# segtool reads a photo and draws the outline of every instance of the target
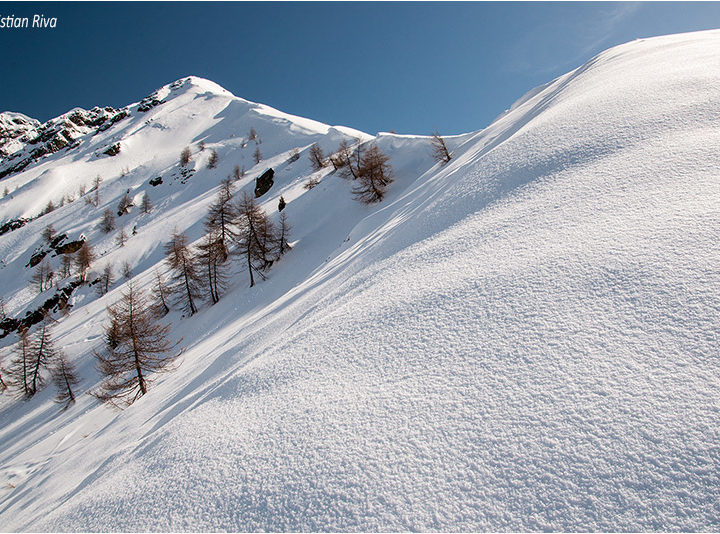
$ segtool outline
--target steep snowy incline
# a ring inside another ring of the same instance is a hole
[[[48,406],[5,409],[0,437],[4,473],[17,486],[0,497],[0,523],[10,530],[241,530],[717,530],[720,526],[719,416],[720,230],[720,147],[720,31],[639,40],[606,51],[582,67],[529,94],[485,130],[454,140],[455,158],[443,168],[428,162],[426,139],[381,134],[375,140],[391,157],[399,179],[383,203],[369,208],[342,201],[348,185],[328,175],[310,192],[289,179],[279,185],[292,198],[302,237],[293,252],[273,267],[271,279],[250,291],[240,286],[197,317],[173,320],[190,343],[181,368],[158,381],[151,393],[116,416],[89,400],[53,420]],[[105,302],[101,298],[72,313],[57,329],[71,352],[81,361],[88,334],[97,334]],[[323,250],[328,261],[313,263],[314,254]]]

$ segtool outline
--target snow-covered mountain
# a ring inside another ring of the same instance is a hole
[[[50,223],[71,242],[85,236],[99,254],[92,271],[128,262],[138,287],[151,287],[155,271],[165,272],[163,246],[175,228],[199,240],[205,215],[224,178],[245,167],[236,192],[252,192],[259,174],[274,168],[274,185],[258,202],[276,220],[279,197],[285,197],[293,247],[252,289],[241,265],[235,268],[232,285],[218,303],[186,318],[176,309],[165,320],[187,348],[176,371],[158,376],[149,393],[120,413],[83,394],[67,411],[60,411],[48,387],[27,401],[0,396],[0,526],[2,530],[64,531],[133,530],[715,530],[720,529],[720,426],[720,253],[720,30],[640,40],[610,49],[579,68],[527,94],[486,129],[445,139],[454,156],[446,166],[432,160],[430,137],[364,133],[289,115],[236,97],[209,80],[187,77],[122,110],[76,110],[44,125],[15,113],[0,116],[4,168],[30,160],[1,180],[0,222],[21,221],[0,236],[0,289],[8,316],[22,318],[52,295],[30,289],[30,258],[43,247],[41,232]],[[100,378],[92,351],[102,348],[106,308],[120,297],[122,282],[102,297],[86,285],[73,291],[69,315],[56,314],[55,339],[80,372],[79,393],[93,390]],[[314,142],[330,154],[342,140],[374,142],[390,159],[395,179],[382,203],[365,205],[352,198],[353,183],[327,168],[313,172],[307,152]],[[116,221],[133,234],[123,248],[98,228],[103,213],[128,193],[136,206]],[[98,206],[78,198],[101,175]],[[33,150],[61,136],[67,143],[41,154]],[[146,192],[155,206],[147,215],[137,207]],[[180,150],[192,147],[189,167],[179,167]],[[5,362],[16,333],[0,339]],[[206,165],[214,149],[220,158],[216,169]],[[36,219],[51,201],[56,209]]]

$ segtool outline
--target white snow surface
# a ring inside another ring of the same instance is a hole
[[[60,151],[4,181],[14,194],[0,201],[2,217],[29,216],[101,174],[101,206],[94,208],[77,200],[0,238],[1,286],[9,315],[20,315],[45,300],[26,288],[32,272],[24,267],[48,222],[74,239],[83,232],[102,255],[93,268],[130,261],[138,284],[150,287],[155,267],[162,271],[162,244],[175,226],[198,240],[206,208],[235,164],[248,167],[237,189],[251,191],[255,177],[272,165],[276,184],[260,201],[275,218],[280,194],[286,199],[294,246],[253,289],[238,265],[232,286],[219,303],[185,319],[175,310],[168,318],[187,349],[176,372],[158,375],[147,395],[122,412],[112,411],[87,394],[61,413],[49,387],[27,402],[3,396],[0,406],[0,531],[171,531],[604,530],[720,530],[720,253],[720,30],[635,41],[609,50],[528,95],[484,130],[447,139],[456,157],[444,167],[431,161],[428,137],[365,134],[288,115],[232,96],[214,83],[192,77],[158,92],[167,101],[145,113],[137,112],[69,152]],[[327,170],[312,173],[306,150],[316,140],[328,152],[352,134],[375,142],[390,156],[396,179],[383,203],[365,206],[351,198],[352,183]],[[105,309],[123,290],[120,283],[104,298],[87,289],[76,291],[73,311],[56,325],[55,338],[82,373],[81,392],[90,391],[99,381],[91,350],[101,348]],[[137,208],[117,222],[139,231],[122,249],[96,228],[100,217],[128,188],[137,200],[147,190],[156,208],[146,216]],[[191,144],[196,174],[184,181],[177,172],[179,151]],[[258,130],[264,162],[252,164],[255,143],[241,144],[251,126]],[[123,149],[117,157],[98,156],[102,148],[119,141]],[[205,168],[212,148],[221,156],[218,169]],[[302,188],[311,174],[321,181],[314,189]],[[153,189],[147,180],[162,175],[165,183]],[[286,163],[295,146],[302,159]],[[15,338],[2,339],[4,355]]]

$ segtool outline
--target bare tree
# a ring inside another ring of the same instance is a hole
[[[432,135],[432,156],[435,161],[440,162],[444,164],[448,163],[452,159],[452,155],[449,151],[445,143],[444,139],[440,136],[439,132],[435,131]]]
[[[102,218],[99,226],[102,232],[109,233],[116,228],[115,216],[111,210],[108,208],[104,210]]]
[[[393,180],[392,175],[392,167],[388,164],[389,159],[376,145],[372,145],[364,154],[361,161],[358,174],[359,182],[358,186],[354,188],[353,192],[358,199],[365,203],[371,203],[381,201],[386,193],[387,187]]]
[[[98,390],[92,393],[101,401],[120,407],[128,406],[147,392],[152,380],[149,374],[172,370],[172,364],[179,354],[172,354],[179,343],[170,343],[169,336],[170,327],[159,324],[149,307],[146,296],[130,282],[117,303],[107,309],[111,324],[106,329],[106,345],[102,354],[96,353],[99,369],[104,378]],[[109,336],[107,330],[112,330]]]
[[[80,382],[74,366],[65,356],[62,351],[58,351],[51,367],[51,376],[57,391],[55,402],[63,405],[63,410],[67,409],[70,405],[74,404],[76,399],[73,388]]]
[[[122,275],[126,280],[130,280],[133,276],[132,268],[129,262],[125,261],[124,261],[121,267],[121,271]]]
[[[195,301],[199,295],[199,288],[201,279],[198,273],[197,260],[190,249],[187,235],[176,231],[172,234],[170,242],[165,245],[166,262],[173,272],[172,292],[178,295],[178,301],[190,316],[197,312]]]
[[[44,241],[48,244],[49,244],[55,239],[56,235],[56,231],[52,224],[48,224],[44,229],[42,233],[42,237]]]
[[[7,186],[4,188],[3,197],[7,197],[10,193],[9,189]]]
[[[244,193],[239,205],[236,225],[238,229],[237,237],[238,247],[238,254],[245,257],[250,278],[250,287],[254,287],[254,273],[259,274],[264,280],[265,276],[261,273],[273,263],[270,258],[273,254],[276,242],[274,230],[271,222],[262,209],[249,194]]]
[[[61,269],[60,274],[62,278],[68,278],[71,274],[72,267],[74,263],[74,255],[71,253],[62,254],[61,263]]]
[[[49,362],[55,357],[56,351],[50,333],[50,323],[48,317],[42,323],[34,338],[31,343],[30,352],[31,350],[32,363],[30,371],[30,378],[31,388],[33,395],[42,386],[44,379],[41,372],[47,367]]]
[[[98,292],[101,296],[107,293],[114,280],[114,276],[113,272],[112,265],[108,263],[104,268],[100,278],[100,283],[98,287]]]
[[[198,252],[197,257],[203,272],[204,272],[205,286],[208,290],[210,303],[214,304],[218,302],[220,297],[220,292],[227,286],[227,250],[221,239],[218,228],[209,228],[198,247]]]
[[[77,252],[75,256],[75,263],[78,273],[78,277],[81,282],[85,282],[87,277],[87,273],[95,258],[95,254],[89,242],[85,241],[81,247]]]
[[[32,359],[30,347],[31,343],[30,337],[27,328],[21,327],[18,331],[19,340],[13,349],[14,358],[12,359],[6,372],[8,376],[8,383],[9,387],[17,392],[22,397],[27,398],[31,397],[34,392],[31,388],[30,371],[32,364]]]
[[[11,363],[9,373],[13,387],[20,395],[26,398],[32,397],[42,386],[45,380],[44,372],[57,355],[50,333],[50,319],[46,316],[34,336],[29,336],[27,329],[23,328],[19,332],[20,337],[14,351],[16,356]]]
[[[237,216],[237,209],[233,202],[234,188],[232,180],[228,178],[222,181],[216,201],[210,206],[208,214],[205,220],[205,226],[206,232],[218,232],[220,243],[224,250],[223,261],[227,258],[227,248],[228,240],[234,238],[236,234],[233,226],[233,222]]]
[[[130,209],[134,206],[133,202],[128,193],[125,193],[121,198],[117,207],[117,213],[119,217],[125,214],[129,213]]]
[[[168,298],[171,292],[171,291],[157,270],[155,272],[156,277],[155,280],[155,284],[152,290],[152,294],[155,300],[151,307],[154,314],[158,317],[164,317],[170,310],[168,303]]]
[[[291,248],[287,241],[290,234],[291,227],[287,220],[287,215],[284,211],[280,213],[279,224],[280,222],[278,233],[278,249],[279,255],[283,255],[285,252]]]
[[[361,165],[362,157],[364,149],[363,145],[359,141],[354,148],[344,139],[340,144],[335,154],[335,167],[340,170],[342,176],[349,178],[357,179],[359,175],[359,169]]]
[[[128,237],[124,227],[121,227],[116,237],[116,244],[120,247],[124,247],[124,246],[127,241]]]
[[[313,170],[318,171],[325,167],[327,163],[321,147],[316,143],[311,146],[309,152],[309,156]]]
[[[147,192],[145,192],[142,198],[141,203],[141,209],[144,214],[146,214],[150,213],[153,207],[152,203],[149,196]]]
[[[262,161],[263,157],[261,152],[259,146],[257,146],[253,155],[254,160],[256,164],[258,164]]]
[[[251,141],[257,141],[258,139],[258,137],[257,133],[253,127],[251,127],[248,136],[248,140]]]
[[[44,258],[36,267],[31,279],[40,294],[51,286],[54,275],[52,268],[47,258]],[[50,282],[50,286],[47,283]]]
[[[235,165],[233,172],[233,177],[235,181],[239,180],[243,177],[244,177],[245,172],[243,167],[242,171],[241,168],[237,165]]]
[[[41,215],[45,215],[55,210],[55,208],[54,204],[52,200],[49,200],[42,212]]]
[[[100,184],[103,180],[99,174],[93,181],[92,189],[91,189],[94,193],[94,197],[92,203],[95,207],[99,206],[100,198]]]
[[[198,143],[198,147],[200,151],[204,151],[206,147],[205,144],[206,143],[202,140]]]
[[[283,211],[286,206],[286,202],[283,196],[281,195],[279,200],[278,207],[278,211],[281,212]]]
[[[180,166],[184,167],[188,165],[191,160],[191,152],[190,148],[187,146],[181,151],[180,160]]]
[[[208,167],[209,169],[213,169],[217,167],[219,161],[219,157],[217,152],[213,149],[210,155],[208,162]]]

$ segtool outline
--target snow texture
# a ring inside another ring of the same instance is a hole
[[[510,530],[623,531],[720,529],[720,393],[718,328],[720,324],[720,100],[720,30],[635,41],[606,51],[583,66],[528,94],[486,129],[446,140],[455,157],[445,167],[431,161],[428,137],[366,134],[302,119],[236,98],[212,82],[191,77],[157,92],[165,102],[144,113],[135,113],[67,153],[59,152],[4,180],[15,193],[0,202],[4,218],[34,215],[47,203],[102,174],[101,205],[94,209],[77,200],[0,238],[2,288],[9,315],[20,315],[43,300],[25,287],[31,274],[24,266],[48,222],[74,238],[84,232],[103,256],[93,268],[130,261],[138,283],[149,287],[162,256],[162,242],[175,226],[199,240],[206,208],[235,164],[248,167],[238,190],[252,191],[255,177],[273,166],[276,184],[260,201],[275,218],[280,194],[285,197],[294,247],[254,289],[240,267],[222,301],[187,319],[172,311],[173,333],[189,347],[177,372],[159,376],[149,393],[124,412],[113,412],[85,394],[73,408],[59,414],[48,389],[26,403],[5,398],[0,406],[0,529],[28,531],[303,531]],[[352,183],[326,169],[313,174],[306,152],[315,141],[328,153],[349,136],[373,140],[390,156],[396,179],[382,204],[364,206],[351,199]],[[86,391],[98,382],[91,351],[100,347],[105,310],[123,288],[118,284],[103,298],[86,289],[75,293],[75,308],[56,327],[57,342],[80,369]],[[100,217],[128,188],[137,199],[147,190],[156,208],[146,216],[136,208],[118,221],[139,231],[121,250],[96,228]],[[177,160],[184,145],[193,147],[192,177],[181,176]],[[253,164],[254,141],[242,148],[250,126],[258,132],[265,161]],[[118,141],[123,149],[117,157],[96,158],[97,149]],[[205,168],[212,148],[221,156],[218,169]],[[314,189],[302,187],[311,176],[320,180]],[[147,185],[156,175],[164,178],[158,188]],[[287,163],[296,146],[302,159]]]

